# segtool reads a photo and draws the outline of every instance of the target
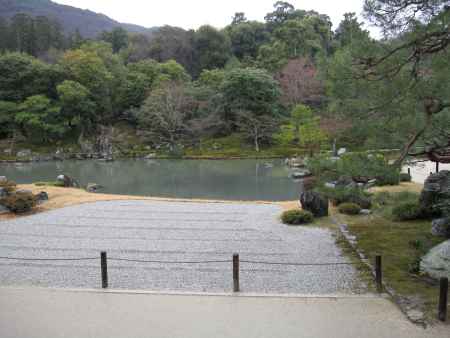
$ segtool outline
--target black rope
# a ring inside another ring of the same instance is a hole
[[[292,263],[286,262],[288,263],[278,262],[270,262],[258,261],[240,260],[240,262],[245,263],[257,264],[274,265],[298,266],[322,266],[343,265],[355,265],[359,263],[348,263],[344,262],[328,263]]]
[[[135,262],[138,263],[150,263],[171,264],[199,264],[220,263],[230,263],[233,261],[229,260],[220,260],[200,261],[169,261],[149,260],[137,260],[133,259],[117,258],[109,258],[108,256],[108,260],[117,261]]]
[[[11,257],[0,257],[0,259],[8,260],[25,261],[76,261],[91,260],[95,260],[99,259],[98,257],[76,258],[31,258]]]

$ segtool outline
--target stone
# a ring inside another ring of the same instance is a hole
[[[6,197],[8,194],[7,190],[4,188],[0,188],[0,198]]]
[[[296,171],[291,173],[291,177],[294,179],[300,179],[311,176],[311,172],[307,170],[302,170],[304,171]]]
[[[66,175],[62,174],[62,175],[57,176],[56,180],[62,183],[64,187],[77,187],[78,185],[76,181],[72,178]]]
[[[155,159],[157,157],[156,153],[151,153],[144,157],[144,159]]]
[[[343,187],[354,186],[355,184],[355,183],[351,177],[347,176],[340,176],[336,182],[336,187]]]
[[[328,216],[329,200],[325,197],[318,193],[313,191],[306,191],[301,193],[300,198],[300,202],[303,209],[309,211],[316,217],[321,217]]]
[[[99,190],[103,188],[101,185],[94,183],[88,183],[87,188],[86,186],[86,191],[90,192],[91,193],[95,193]]]
[[[431,231],[432,235],[442,237],[450,238],[450,217],[445,217],[447,218],[441,218],[433,220],[432,225],[432,229]]]
[[[372,214],[372,211],[369,209],[361,209],[360,214],[363,215],[368,216]]]
[[[31,150],[27,149],[23,149],[25,150],[21,150],[16,153],[16,156],[19,158],[31,157],[32,153]]]
[[[338,156],[341,156],[345,154],[346,152],[347,154],[347,149],[345,148],[340,148],[337,153]]]
[[[0,204],[0,215],[3,214],[9,213],[10,212],[8,208]]]
[[[324,185],[325,187],[331,189],[335,189],[336,187],[336,183],[334,182],[326,182]]]
[[[0,183],[6,183],[8,181],[6,176],[0,176]]]
[[[38,203],[42,203],[49,200],[49,196],[48,196],[47,192],[41,191],[43,192],[41,192],[36,195],[36,199]]]
[[[433,278],[438,279],[444,277],[450,278],[450,240],[448,240],[433,248],[423,257],[421,261],[420,266],[422,272],[426,273]]]
[[[423,210],[429,212],[433,215],[440,215],[444,213],[444,207],[448,212],[450,208],[450,171],[443,170],[438,173],[432,174],[428,177],[424,184],[424,187],[421,193],[420,200],[420,205]]]

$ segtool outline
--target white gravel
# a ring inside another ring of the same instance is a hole
[[[282,210],[278,206],[257,204],[205,203],[130,201],[114,201],[80,205],[22,218],[0,222],[0,256],[35,258],[99,257],[100,251],[106,250],[109,257],[145,260],[182,261],[231,260],[232,253],[240,253],[240,259],[273,262],[321,263],[326,262],[349,262],[336,245],[330,230],[310,227],[289,227],[281,224],[278,218]],[[139,263],[108,260],[110,287],[115,288],[217,292],[230,291],[232,287],[232,274],[231,263],[196,264]],[[360,288],[361,284],[353,267],[348,265],[328,266],[287,266],[241,263],[241,289],[246,292],[320,294],[350,293]],[[100,259],[85,261],[15,261],[0,259],[0,285],[6,285],[96,288],[100,286]]]

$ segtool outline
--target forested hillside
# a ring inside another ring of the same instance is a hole
[[[74,33],[78,30],[81,35],[86,38],[94,38],[104,31],[109,31],[116,27],[121,27],[130,32],[143,33],[151,34],[154,29],[145,28],[137,25],[120,23],[104,15],[93,12],[55,3],[49,0],[0,0],[0,17],[7,19],[11,18],[15,15],[20,13],[29,15],[35,17],[44,16],[50,19],[58,21],[65,33],[69,34]]]
[[[388,6],[383,1],[365,0],[365,13],[367,18],[385,30],[386,38],[380,41],[372,39],[353,13],[347,13],[337,29],[333,31],[329,17],[319,13],[295,8],[287,2],[277,2],[262,22],[248,21],[243,13],[237,13],[228,26],[222,29],[204,25],[195,31],[167,26],[161,28],[150,37],[144,34],[130,33],[119,27],[103,32],[91,40],[78,34],[63,36],[60,23],[43,17],[35,18],[19,14],[7,21],[0,21],[0,137],[14,144],[54,145],[77,144],[81,139],[98,136],[100,130],[119,125],[131,132],[135,149],[140,147],[174,155],[193,154],[202,155],[212,150],[233,156],[250,152],[276,155],[305,151],[312,153],[329,148],[334,140],[353,149],[382,148],[404,148],[408,153],[417,145],[436,147],[447,142],[450,129],[448,94],[450,90],[450,59],[448,55],[450,10],[443,1],[423,1],[423,7],[406,1]],[[380,13],[387,10],[392,12],[391,22],[381,20]]]

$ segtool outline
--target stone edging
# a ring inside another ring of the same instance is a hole
[[[405,297],[401,296],[391,287],[383,280],[382,284],[385,291],[399,308],[412,323],[425,327],[427,326],[424,312],[419,309],[417,304],[415,304],[409,299]],[[349,230],[347,224],[341,224],[335,217],[331,217],[333,222],[338,225],[339,231],[346,241],[350,246],[357,254],[363,264],[367,267],[375,278],[375,267],[371,263],[362,250],[357,247],[357,243],[356,236],[352,235]]]

